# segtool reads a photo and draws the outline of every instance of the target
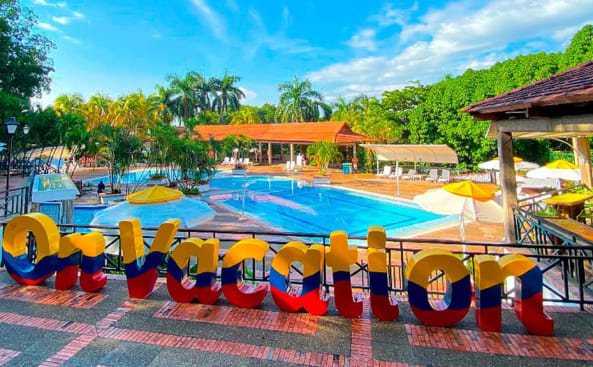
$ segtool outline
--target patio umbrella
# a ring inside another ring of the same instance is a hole
[[[438,214],[447,215],[460,215],[460,233],[463,241],[465,240],[464,219],[486,223],[503,223],[503,212],[501,207],[493,200],[495,196],[495,191],[486,185],[477,184],[471,181],[463,181],[446,185],[441,188],[429,190],[425,193],[414,197],[414,202],[425,210]]]
[[[515,164],[515,170],[520,171],[527,171],[539,168],[540,167],[536,163],[525,161],[521,158],[513,157]],[[495,158],[489,161],[484,162],[478,165],[479,168],[485,170],[494,170],[498,171],[500,169],[500,165],[499,158]]]
[[[127,219],[131,217],[140,219],[141,223],[143,227],[157,227],[163,222],[169,219],[176,218],[181,220],[180,228],[190,228],[214,218],[216,212],[203,201],[185,197],[181,191],[159,186],[152,186],[152,187],[142,190],[128,196],[125,201],[100,211],[96,213],[91,223],[92,225],[117,226],[121,220]]]
[[[579,167],[567,161],[563,160],[556,160],[556,161],[549,163],[545,166],[528,172],[527,174],[527,178],[547,179],[559,179],[571,181],[581,181],[581,174],[579,170]]]

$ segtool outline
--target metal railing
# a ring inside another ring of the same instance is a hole
[[[593,304],[593,295],[589,287],[591,282],[586,282],[586,263],[593,263],[593,244],[581,244],[578,250],[568,249],[566,244],[557,245],[521,242],[515,244],[453,241],[449,240],[388,238],[387,257],[389,290],[393,293],[400,294],[407,290],[405,271],[409,259],[420,250],[432,248],[448,249],[462,260],[470,272],[473,281],[474,277],[474,256],[486,254],[497,256],[519,252],[537,262],[544,275],[544,298],[547,302],[579,304],[582,310],[586,304]],[[329,246],[329,236],[325,234],[282,232],[228,231],[206,230],[199,229],[180,229],[171,246],[175,246],[188,237],[207,238],[219,238],[221,246],[219,256],[221,260],[229,247],[240,239],[257,238],[267,241],[270,245],[270,250],[263,261],[247,260],[243,263],[244,270],[243,277],[246,282],[268,282],[272,258],[286,242],[296,240],[309,244],[317,243]],[[108,272],[124,273],[124,265],[118,227],[79,225],[59,225],[60,230],[63,235],[76,232],[101,231],[106,237],[106,259],[104,270]],[[350,236],[349,241],[360,249],[359,261],[351,267],[351,273],[353,288],[369,291],[369,273],[366,252],[366,237],[358,236]],[[428,291],[433,297],[440,298],[444,296],[447,286],[446,276],[440,271],[435,271],[430,278]],[[292,284],[302,284],[302,265],[293,262],[290,276]],[[322,285],[329,291],[332,287],[331,270],[323,265],[322,270]],[[158,228],[143,228],[143,235],[146,248],[148,248]],[[507,285],[502,297],[511,301],[514,297],[515,287]],[[29,254],[34,255],[34,239],[29,235]],[[160,274],[164,275],[166,271],[166,258],[159,270]],[[185,270],[190,277],[195,275],[194,268]]]
[[[25,186],[9,189],[8,191],[4,190],[0,190],[0,219],[4,219],[13,216],[28,213],[29,209],[29,187]]]
[[[546,205],[543,200],[551,197],[559,195],[576,191],[587,187],[582,184],[577,185],[559,189],[547,190],[535,195],[523,198],[518,200],[518,207],[533,213],[540,211],[544,211],[546,209]]]

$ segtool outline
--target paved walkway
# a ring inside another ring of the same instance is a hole
[[[556,321],[556,332],[554,337],[528,336],[510,310],[503,310],[503,333],[482,332],[477,327],[471,310],[463,321],[454,328],[425,327],[415,319],[406,303],[400,303],[400,319],[396,322],[379,322],[369,315],[368,306],[362,319],[350,320],[338,316],[332,303],[328,316],[316,317],[303,313],[292,314],[280,313],[268,296],[260,309],[248,310],[232,307],[221,297],[216,306],[172,303],[163,282],[147,300],[128,300],[125,281],[112,279],[99,294],[87,294],[77,290],[55,291],[51,279],[45,287],[24,287],[15,285],[4,271],[0,271],[0,365],[15,366],[55,366],[62,365],[85,366],[132,366],[249,365],[398,366],[421,365],[457,366],[462,365],[503,366],[542,365],[559,366],[590,365],[593,360],[593,314],[570,308],[551,308],[547,310]]]

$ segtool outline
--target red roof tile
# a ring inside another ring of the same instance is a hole
[[[481,101],[463,109],[463,111],[467,112],[477,117],[481,114],[497,113],[529,108],[537,106],[548,106],[593,101],[593,60],[573,68],[523,87],[518,88],[503,94]]]
[[[194,131],[200,134],[204,140],[212,136],[214,140],[220,141],[229,135],[244,135],[259,142],[296,143],[303,143],[308,144],[323,141],[328,141],[343,144],[373,141],[371,138],[353,132],[346,122],[305,122],[303,123],[282,123],[260,124],[238,125],[201,125],[195,126]]]

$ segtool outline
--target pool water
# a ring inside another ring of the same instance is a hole
[[[367,195],[347,190],[323,186],[313,186],[298,180],[260,176],[242,176],[218,175],[211,180],[211,189],[206,195],[206,199],[254,218],[277,229],[291,232],[312,233],[329,233],[336,230],[344,230],[350,235],[366,235],[369,225],[382,225],[390,237],[424,229],[445,221],[452,221],[453,217],[446,217],[421,210],[416,204],[392,200],[375,195]]]
[[[89,206],[79,205],[75,205],[73,209],[73,224],[89,225],[93,218],[95,213],[106,208],[106,205]],[[41,203],[38,211],[49,216],[57,223],[61,222],[60,221],[60,203],[48,203]]]

